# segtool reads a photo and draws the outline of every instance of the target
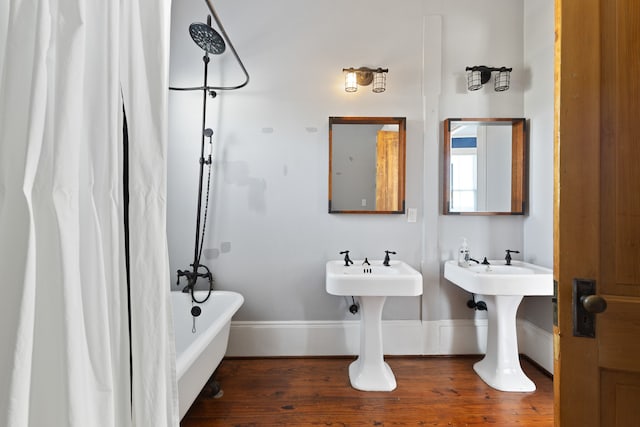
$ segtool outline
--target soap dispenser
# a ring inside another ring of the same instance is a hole
[[[468,246],[467,239],[463,237],[462,242],[459,250],[458,257],[458,265],[462,267],[469,267],[470,253]]]

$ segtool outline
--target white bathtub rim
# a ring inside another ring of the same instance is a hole
[[[239,293],[232,291],[212,291],[211,299],[218,295],[232,295],[231,304],[225,307],[224,311],[218,313],[215,324],[207,326],[206,330],[201,333],[185,350],[182,354],[176,354],[176,377],[178,381],[197,359],[207,346],[224,327],[228,323],[230,323],[232,317],[242,305],[244,301],[244,297]],[[201,300],[206,295],[208,291],[196,291],[195,294],[197,299]],[[178,330],[173,332],[177,334]]]

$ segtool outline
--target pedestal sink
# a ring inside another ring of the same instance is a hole
[[[370,266],[354,259],[354,264],[345,267],[345,261],[328,261],[326,265],[326,289],[329,294],[345,296],[359,296],[361,308],[360,339],[359,357],[349,367],[349,376],[352,387],[359,390],[370,391],[390,391],[396,388],[396,381],[392,371],[384,360],[383,351],[381,314],[387,296],[416,296],[422,294],[422,277],[420,273],[404,262],[395,260],[391,261],[389,266],[384,266],[381,260],[370,261]]]
[[[511,261],[511,265],[506,265],[504,260],[491,260],[489,265],[480,265],[468,267],[460,267],[456,261],[446,261],[444,273],[445,278],[469,292],[480,295],[487,305],[488,319],[487,346],[485,357],[474,365],[475,372],[490,386],[501,391],[528,392],[535,391],[536,386],[523,372],[519,361],[517,344],[516,315],[518,307],[524,296],[539,295],[553,295],[553,279],[552,270],[532,264],[519,261]]]

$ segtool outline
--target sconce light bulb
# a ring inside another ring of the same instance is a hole
[[[495,75],[494,90],[499,92],[508,90],[510,86],[510,72],[506,70],[501,70]]]
[[[478,90],[482,87],[481,78],[481,72],[476,70],[470,70],[468,71],[467,72],[467,78],[468,90],[470,91],[474,91]]]
[[[384,72],[376,72],[374,73],[373,82],[373,86],[372,91],[375,93],[380,93],[385,91],[386,89],[386,76]]]
[[[346,73],[345,78],[345,91],[348,92],[353,92],[357,91],[357,79],[356,72],[354,71],[350,71]]]

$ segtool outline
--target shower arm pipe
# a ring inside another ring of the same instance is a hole
[[[245,78],[244,82],[235,86],[207,86],[205,81],[205,86],[193,87],[169,87],[170,90],[184,91],[203,90],[209,91],[212,90],[233,90],[242,88],[248,84],[250,77],[234,46],[226,32],[210,0],[205,0],[205,1],[223,36],[227,42],[229,47],[241,68]]]

